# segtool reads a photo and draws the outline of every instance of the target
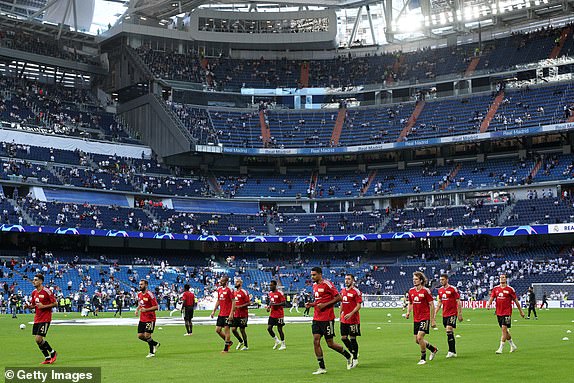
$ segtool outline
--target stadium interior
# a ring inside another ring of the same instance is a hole
[[[319,264],[338,286],[348,272],[356,274],[359,288],[366,293],[402,295],[411,286],[410,273],[422,269],[436,286],[440,274],[447,271],[465,299],[485,299],[498,272],[507,271],[519,295],[534,283],[574,282],[573,242],[574,220],[574,18],[571,1],[525,0],[502,3],[479,0],[457,2],[457,7],[435,0],[381,2],[342,0],[252,2],[238,6],[228,2],[130,0],[115,23],[88,34],[85,10],[69,4],[60,10],[49,1],[0,0],[0,220],[0,285],[5,302],[10,293],[21,292],[39,269],[60,294],[79,300],[100,293],[109,307],[117,291],[135,292],[140,277],[145,277],[167,308],[187,281],[201,298],[211,294],[219,274],[242,275],[247,289],[263,292],[274,278],[285,293],[294,294],[310,290],[309,266]],[[406,16],[420,23],[418,30],[409,30]]]

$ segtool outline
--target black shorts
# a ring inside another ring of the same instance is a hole
[[[313,320],[312,323],[312,333],[314,334],[318,334],[325,337],[325,339],[332,339],[335,335],[335,333],[334,320],[328,321],[319,321]]]
[[[216,326],[219,327],[229,327],[228,318],[228,316],[218,316],[217,319]]]
[[[511,316],[498,316],[497,314],[498,323],[501,328],[504,324],[507,328],[511,328],[511,322],[512,324]]]
[[[275,318],[269,317],[268,322],[268,326],[276,326],[281,327],[285,325],[284,318]]]
[[[234,317],[232,321],[231,327],[245,328],[249,326],[247,324],[248,320],[248,317]]]
[[[140,321],[138,325],[138,333],[153,333],[155,328],[155,321],[153,322],[144,322]]]
[[[34,323],[33,325],[32,332],[33,335],[38,335],[44,337],[46,336],[50,325],[50,322],[42,322],[38,323]]]
[[[443,325],[446,329],[447,326],[452,326],[450,327],[456,328],[457,321],[457,317],[456,315],[452,315],[454,316],[443,317]]]
[[[426,321],[414,322],[414,335],[417,335],[419,331],[420,332],[424,332],[425,334],[429,334],[430,324],[430,320],[424,320]]]
[[[184,310],[184,320],[187,321],[191,321],[192,317],[193,319],[194,312],[194,308],[192,307],[185,307]]]
[[[360,328],[360,324],[349,324],[341,323],[340,326],[340,331],[342,336],[351,336],[355,337],[357,336],[361,336]]]

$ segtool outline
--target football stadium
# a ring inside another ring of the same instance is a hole
[[[6,383],[124,383],[197,381],[284,382],[572,382],[574,325],[574,0],[281,0],[236,2],[225,0],[0,0],[0,361]]]

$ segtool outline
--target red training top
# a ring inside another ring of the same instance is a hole
[[[333,305],[320,310],[316,306],[321,303],[326,303],[332,300],[339,294],[335,286],[329,281],[324,278],[320,284],[314,283],[313,288],[315,303],[314,315],[313,320],[318,321],[328,321],[336,319],[335,318]]]
[[[185,307],[191,307],[193,308],[195,304],[195,298],[194,294],[190,291],[185,291],[182,296],[182,300],[184,308]]]
[[[360,324],[360,315],[358,310],[349,320],[345,320],[345,315],[349,313],[354,310],[357,305],[362,303],[362,294],[355,286],[349,289],[343,288],[340,293],[342,297],[341,310],[341,323],[348,324]]]
[[[419,322],[423,321],[430,320],[430,308],[429,303],[433,302],[433,296],[428,288],[424,287],[419,290],[414,287],[408,291],[409,298],[409,302],[413,305],[414,316],[413,317],[414,322]]]
[[[233,294],[232,290],[228,287],[218,287],[217,291],[219,303],[219,310],[220,308],[219,316],[224,316],[226,317],[230,315],[231,311],[233,298]]]
[[[450,285],[446,285],[448,286],[439,288],[438,292],[438,296],[442,303],[442,317],[458,316],[458,305],[456,301],[460,299],[460,295],[456,287]]]
[[[234,313],[234,317],[239,318],[244,318],[248,316],[248,307],[246,306],[241,308],[237,308],[237,306],[246,304],[251,300],[247,291],[243,289],[239,289],[234,292],[235,301],[236,309]]]
[[[270,305],[270,317],[273,318],[283,318],[284,316],[284,306],[280,305]],[[279,303],[285,302],[286,300],[283,294],[279,291],[274,291],[276,292],[269,292],[269,297],[270,303],[276,304]]]
[[[158,306],[157,300],[152,292],[148,290],[146,293],[138,292],[139,307],[148,309],[154,306]],[[151,311],[143,312],[140,311],[140,322],[156,322],[156,315],[155,311]]]
[[[514,289],[508,285],[504,288],[499,285],[494,287],[491,293],[491,297],[496,299],[496,315],[501,316],[508,316],[512,315],[512,303],[516,298],[516,294]]]
[[[51,290],[46,287],[44,287],[39,291],[35,288],[31,294],[32,301],[30,302],[35,306],[39,303],[46,305],[56,302],[56,299],[53,294]],[[51,322],[52,316],[52,308],[46,308],[42,309],[36,308],[35,311],[34,323],[38,323]]]

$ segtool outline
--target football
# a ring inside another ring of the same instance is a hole
[[[26,325],[24,324],[20,324],[19,328],[22,330],[24,330],[26,327]]]

